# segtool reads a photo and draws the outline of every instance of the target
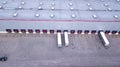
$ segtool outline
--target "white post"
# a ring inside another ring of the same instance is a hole
[[[104,46],[109,46],[110,43],[109,42],[106,36],[105,37],[105,33],[101,31],[99,34],[104,44]]]
[[[62,47],[62,42],[61,33],[59,31],[57,34],[57,40],[58,44],[57,42],[58,47]]]
[[[65,42],[65,46],[69,46],[69,43],[68,32],[64,32],[64,36]]]

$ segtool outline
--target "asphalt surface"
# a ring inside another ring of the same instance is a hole
[[[0,34],[0,56],[5,56],[9,59],[7,61],[3,62],[0,61],[0,67],[83,67],[81,66],[86,67],[120,67],[120,35],[106,35],[108,39],[110,42],[110,46],[109,48],[105,48],[102,44],[100,39],[99,39],[98,35],[85,35],[71,34],[69,35],[69,39],[70,43],[68,47],[63,46],[62,48],[58,48],[57,45],[57,35],[55,34]],[[63,44],[64,46],[64,43]]]

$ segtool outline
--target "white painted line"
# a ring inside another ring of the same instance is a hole
[[[59,48],[62,47],[62,40],[61,33],[59,31],[57,34],[57,44]]]
[[[16,32],[11,32],[14,33]]]
[[[22,34],[21,30],[19,33]]]
[[[65,44],[65,46],[69,46],[69,43],[68,32],[64,32]]]
[[[0,33],[8,33],[5,31],[0,31]]]
[[[33,32],[33,34],[36,34],[36,32]]]
[[[49,32],[47,32],[47,34],[52,34]]]
[[[99,33],[102,40],[104,44],[104,46],[109,46],[110,43],[109,42],[107,38],[108,37],[106,37],[104,32],[101,32]]]
[[[76,31],[74,34],[78,34]]]
[[[85,34],[83,31],[81,34]]]
[[[90,31],[88,34],[92,34]]]
[[[40,33],[41,34],[43,34],[42,30]]]
[[[111,31],[109,34],[110,35],[112,35]]]
[[[29,34],[29,32],[26,32],[26,34]]]
[[[118,33],[114,34],[116,35],[120,34]]]

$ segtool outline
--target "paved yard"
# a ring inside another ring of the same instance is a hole
[[[9,59],[5,62],[0,62],[0,67],[72,67],[89,66],[97,66],[103,67],[103,66],[107,67],[120,66],[120,35],[107,35],[107,37],[110,42],[110,47],[106,49],[102,44],[98,36],[99,35],[80,35],[70,34],[69,37],[70,42],[70,46],[67,47],[63,46],[62,48],[58,48],[57,45],[57,35],[55,34],[0,34],[0,56],[7,56],[8,58]]]

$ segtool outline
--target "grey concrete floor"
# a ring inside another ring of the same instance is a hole
[[[107,35],[107,37],[110,42],[110,46],[109,48],[105,48],[102,44],[98,36],[99,35],[84,35],[70,34],[69,37],[70,43],[68,47],[63,46],[62,48],[58,48],[57,45],[57,39],[56,34],[0,34],[0,55],[3,56],[7,56],[8,58],[9,59],[5,62],[0,62],[0,67],[75,67],[88,66],[107,67],[120,67],[120,35]]]

